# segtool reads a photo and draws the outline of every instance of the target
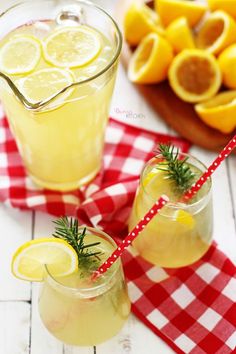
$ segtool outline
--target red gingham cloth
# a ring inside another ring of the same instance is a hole
[[[174,349],[176,353],[215,354],[233,353],[236,345],[236,268],[224,254],[218,250],[214,244],[203,258],[192,266],[181,268],[177,270],[169,270],[153,266],[139,257],[131,247],[125,253],[123,257],[124,268],[132,304],[133,311],[144,323]],[[14,140],[9,130],[6,118],[2,115],[0,122],[0,201],[17,208],[38,210],[59,216],[64,215],[77,215],[82,223],[100,227],[113,236],[124,236],[127,231],[127,221],[137,186],[140,173],[145,161],[153,156],[153,152],[158,142],[171,142],[184,151],[188,150],[189,144],[181,139],[151,132],[126,125],[111,119],[107,129],[103,169],[95,179],[88,187],[74,192],[66,193],[54,192],[37,188],[27,177]]]

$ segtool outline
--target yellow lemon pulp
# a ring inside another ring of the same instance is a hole
[[[195,105],[195,109],[200,118],[208,125],[220,131],[225,134],[232,132],[236,127],[236,91],[230,91],[224,92],[219,94],[213,98],[208,101],[204,102],[205,103]]]
[[[155,0],[155,6],[156,10],[160,17],[161,21],[164,26],[168,26],[172,21],[182,16],[186,17],[190,26],[193,27],[199,22],[205,13],[207,9],[207,5],[202,3],[190,1],[168,0]]]
[[[22,245],[15,253],[12,260],[12,273],[18,278],[30,281],[42,281],[45,270],[45,265],[47,265],[50,272],[56,276],[63,276],[71,274],[78,268],[78,257],[74,249],[66,241],[53,238],[43,238],[30,241]]]
[[[217,10],[222,10],[226,12],[236,19],[236,0],[207,0],[209,6],[212,11]]]
[[[159,18],[156,12],[150,9],[147,5],[143,4],[137,4],[133,3],[129,8],[125,15],[124,22],[124,34],[126,39],[129,44],[134,46],[138,45],[141,40],[148,34],[151,32],[155,32],[160,34],[164,34],[164,31],[160,24]]]
[[[183,225],[185,225],[191,229],[193,229],[194,228],[196,223],[192,215],[189,213],[183,210],[178,210],[176,213],[176,221]]]
[[[229,15],[223,11],[219,10],[209,15],[209,16],[203,24],[198,33],[196,37],[196,44],[198,48],[206,50],[212,53],[217,55],[224,49],[236,41],[236,24],[233,18]]]
[[[221,86],[221,73],[217,62],[214,56],[208,52],[196,49],[186,49],[177,55],[174,59],[170,67],[168,75],[170,84],[175,93],[184,101],[194,103],[209,99],[215,95]]]
[[[30,35],[22,35],[20,36],[14,36],[10,41],[6,42],[0,49],[0,70],[10,75],[27,74],[33,71],[39,62],[41,57],[41,44],[39,40],[35,37]]]
[[[99,53],[101,49],[101,43],[100,39],[99,34],[89,27],[85,26],[75,27],[64,27],[61,29],[56,31],[47,38],[46,38],[43,49],[44,56],[46,61],[55,66],[65,68],[71,68],[84,66],[94,59]]]
[[[172,22],[167,28],[165,34],[166,32],[166,37],[174,49],[175,53],[179,53],[180,52],[184,49],[190,48],[194,48],[195,46],[193,36],[186,17],[180,17]]]
[[[166,79],[169,66],[173,58],[173,51],[171,46],[166,39],[155,33],[151,33],[143,39],[131,58],[129,65],[128,74],[129,79],[134,82],[139,83],[157,83],[162,81]]]
[[[233,89],[236,89],[236,44],[233,44],[227,48],[219,55],[218,60],[222,75],[223,83],[226,87]]]

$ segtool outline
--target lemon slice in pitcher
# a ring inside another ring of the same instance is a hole
[[[39,70],[28,76],[17,81],[16,80],[16,84],[23,95],[32,103],[41,102],[50,98],[58,93],[62,90],[70,85],[74,82],[74,78],[71,71],[57,68],[48,68],[46,69]],[[58,100],[63,101],[70,96],[73,89],[67,89],[54,103],[58,105],[59,104]]]
[[[0,70],[10,75],[25,74],[32,72],[35,68],[39,62],[41,57],[41,43],[36,37],[27,35],[14,36],[14,37],[3,45],[0,50]]]
[[[50,272],[55,276],[65,276],[73,273],[78,267],[78,257],[74,249],[65,240],[50,238],[43,238],[39,239],[33,240],[22,245],[14,254],[12,262],[12,273],[18,278],[29,281],[42,281],[43,279],[46,264],[49,268]]]
[[[93,60],[97,56],[100,51],[101,47],[101,43],[99,34],[90,28],[85,26],[77,26],[75,27],[65,27],[52,33],[45,41],[44,46],[44,56],[46,61],[55,66],[65,68],[71,68],[84,66]]]

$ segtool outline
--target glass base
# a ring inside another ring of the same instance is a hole
[[[56,183],[42,180],[30,174],[29,175],[33,182],[40,187],[54,191],[67,192],[75,190],[87,184],[92,181],[100,170],[100,165],[99,168],[98,168],[91,173],[85,177],[79,180],[63,183]]]

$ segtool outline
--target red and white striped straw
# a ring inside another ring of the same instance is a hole
[[[184,200],[188,200],[192,198],[200,189],[204,183],[208,180],[213,173],[219,166],[228,156],[233,150],[236,146],[236,133],[234,136],[209,167],[207,170],[191,188],[184,194],[183,199]]]
[[[122,242],[106,261],[98,268],[98,270],[93,273],[92,280],[96,280],[99,276],[105,273],[112,265],[122,254],[124,251],[148,224],[153,218],[154,216],[158,214],[160,210],[164,207],[169,200],[169,199],[166,195],[162,195],[159,199],[146,214],[126,237]]]

